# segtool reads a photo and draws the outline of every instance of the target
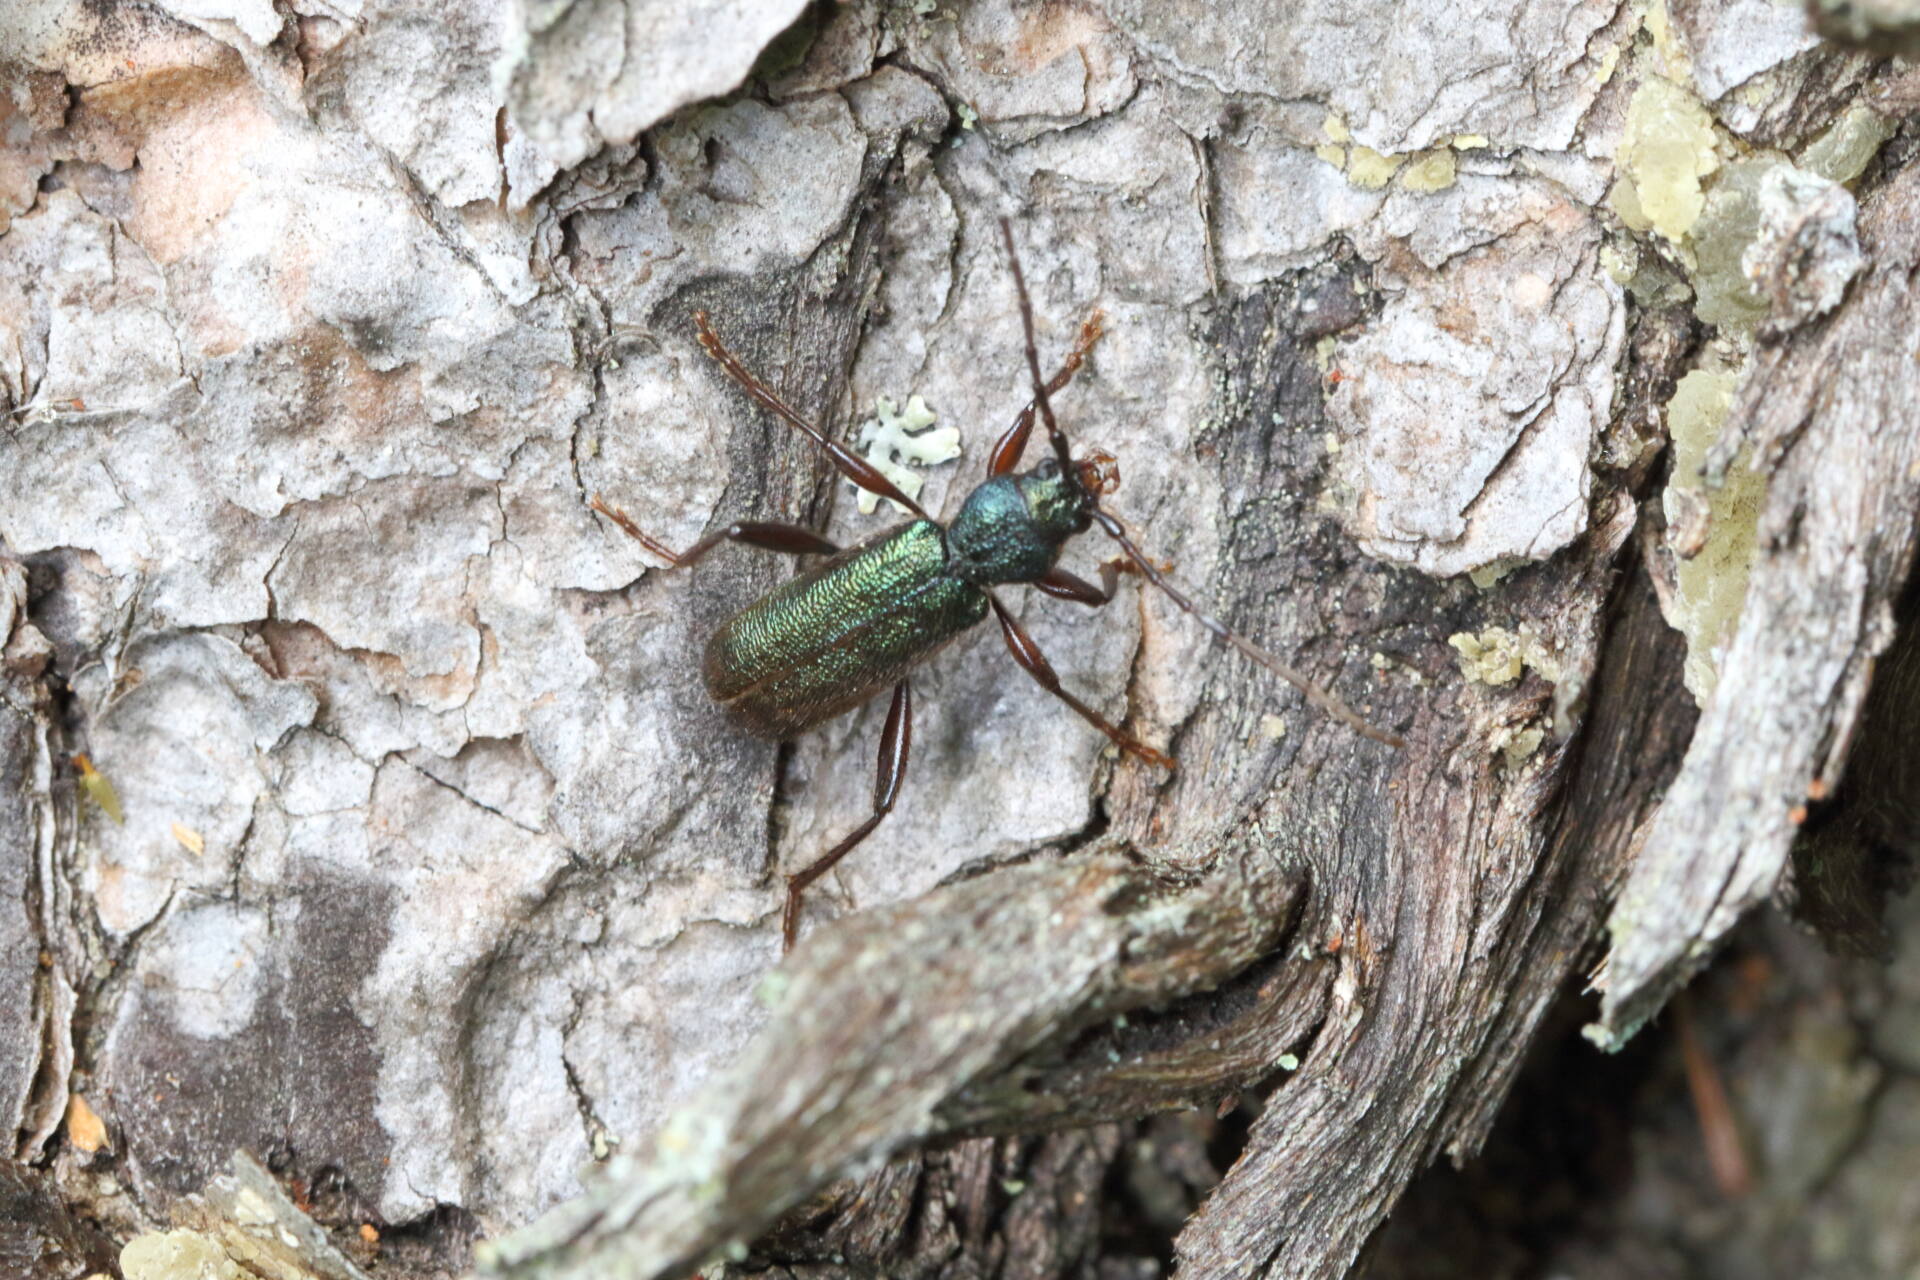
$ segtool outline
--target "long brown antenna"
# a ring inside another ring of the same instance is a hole
[[[1140,550],[1113,512],[1093,507],[1092,516],[1134,564],[1141,576],[1166,592],[1169,598],[1209,631],[1300,691],[1313,704],[1359,735],[1396,748],[1408,745],[1402,737],[1366,723],[1356,710],[1251,641],[1183,595]]]
[[[1031,378],[1034,396],[1063,475],[1072,475],[1072,461],[1067,440],[1060,428],[1051,406],[1048,386],[1041,373],[1037,350],[1032,306],[1014,241],[1010,220],[1003,216],[999,221],[1017,292],[1025,342],[1025,352]]]
[[[1405,746],[1402,738],[1372,725],[1336,696],[1283,662],[1269,651],[1244,637],[1201,609],[1189,598],[1170,583],[1132,540],[1117,517],[1095,506],[1092,515],[1107,534],[1117,542],[1139,572],[1210,632],[1295,687],[1313,704],[1360,735],[1396,748]]]
[[[1396,748],[1405,746],[1401,737],[1371,725],[1340,699],[1203,610],[1168,581],[1129,536],[1121,520],[1098,506],[1089,494],[1089,507],[1093,518],[1119,546],[1142,575],[1215,636],[1295,687],[1315,706],[1363,736]],[[1041,374],[1035,338],[1032,306],[1014,242],[1010,221],[1002,216],[1000,225],[1017,291],[1034,398],[1065,476],[1074,474],[1068,443],[1053,413],[1046,384]]]

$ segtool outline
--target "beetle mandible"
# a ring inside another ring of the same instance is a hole
[[[1102,332],[1099,312],[1087,320],[1064,363],[1051,379],[1041,378],[1031,304],[1007,219],[999,221],[1019,301],[1032,398],[992,449],[988,478],[973,490],[952,522],[944,527],[870,463],[802,418],[722,344],[704,311],[694,315],[699,342],[753,400],[810,439],[851,483],[903,506],[915,518],[845,549],[806,527],[778,522],[738,521],[708,535],[683,553],[673,553],[595,495],[591,505],[675,569],[689,566],[726,541],[792,554],[830,557],[760,597],[722,624],[704,649],[703,676],[710,695],[746,730],[765,739],[787,740],[892,688],[891,702],[882,733],[872,812],[855,830],[789,879],[782,917],[783,944],[793,947],[804,891],[874,830],[896,803],[911,747],[910,671],[993,612],[1014,658],[1029,675],[1129,754],[1171,772],[1174,761],[1124,732],[1064,687],[1042,651],[993,591],[997,585],[1024,584],[1097,609],[1112,600],[1120,573],[1143,576],[1215,636],[1288,681],[1325,712],[1367,737],[1399,748],[1401,739],[1369,724],[1337,698],[1201,609],[1170,583],[1099,500],[1119,484],[1115,458],[1095,448],[1074,459],[1049,399],[1071,381]],[[1057,565],[1064,543],[1098,524],[1123,553],[1102,563],[1098,587]],[[1038,413],[1052,452],[1030,471],[1016,473]]]

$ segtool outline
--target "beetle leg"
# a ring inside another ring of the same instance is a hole
[[[909,497],[872,464],[804,419],[769,387],[749,371],[735,354],[720,341],[704,311],[696,311],[693,316],[699,341],[708,354],[758,403],[807,437],[821,449],[839,472],[858,487],[899,504],[923,519],[932,519],[913,498]]]
[[[909,683],[904,680],[895,686],[881,741],[874,794],[874,811],[869,818],[825,854],[789,878],[782,919],[783,951],[791,951],[797,936],[799,910],[805,889],[869,835],[893,807],[905,774],[911,743],[911,697]]]
[[[1103,562],[1100,567],[1101,585],[1097,587],[1067,570],[1056,568],[1043,577],[1031,584],[1048,595],[1098,608],[1110,602],[1115,594],[1118,576],[1122,573],[1139,573],[1131,561],[1116,557]]]
[[[990,456],[989,475],[996,476],[1009,473],[1017,467],[1024,452],[1034,422],[1038,403],[1036,399],[1025,407],[996,444]],[[1072,379],[1104,331],[1104,314],[1096,309],[1083,324],[1075,344],[1062,366],[1046,385],[1049,395],[1062,390]]]
[[[1167,756],[1124,733],[1063,687],[1056,673],[1037,645],[995,596],[989,593],[989,598],[1001,625],[1009,649],[1018,663],[1043,687],[1074,709],[1079,715],[1104,733],[1121,749],[1151,764],[1174,770],[1174,762]]]
[[[651,552],[668,562],[671,568],[689,567],[723,542],[729,541],[790,554],[835,554],[840,548],[836,543],[804,527],[780,522],[734,522],[704,537],[685,552],[675,553],[644,532],[623,512],[608,505],[597,494],[589,501],[592,508],[602,513]]]

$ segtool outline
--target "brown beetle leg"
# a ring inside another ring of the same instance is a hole
[[[1097,608],[1102,607],[1113,599],[1120,573],[1139,573],[1138,569],[1131,561],[1116,557],[1103,562],[1100,567],[1101,585],[1097,587],[1067,570],[1056,568],[1031,584],[1048,595]]]
[[[623,512],[608,505],[596,493],[590,502],[591,507],[606,516],[655,555],[667,561],[670,568],[688,568],[724,541],[729,541],[789,554],[835,554],[840,548],[834,542],[801,526],[778,522],[734,522],[704,537],[685,552],[675,553],[644,532]]]
[[[1025,407],[996,444],[990,456],[989,475],[997,476],[1009,473],[1018,466],[1028,441],[1035,418],[1038,403],[1036,399]],[[1056,393],[1067,386],[1104,332],[1104,314],[1096,309],[1082,325],[1078,339],[1062,366],[1046,385],[1049,394]]]
[[[800,907],[805,889],[826,872],[873,831],[893,807],[905,774],[911,743],[911,696],[908,682],[902,681],[895,687],[881,740],[874,795],[874,811],[869,818],[825,854],[788,879],[787,892],[782,919],[783,951],[790,951],[796,941]]]
[[[1063,687],[1051,665],[1031,638],[995,596],[989,593],[989,598],[1001,625],[1009,649],[1018,663],[1043,687],[1074,709],[1081,717],[1100,730],[1118,747],[1148,763],[1173,771],[1176,765],[1169,757],[1124,733]]]
[[[699,341],[708,354],[759,404],[806,436],[821,449],[839,472],[858,487],[899,504],[922,519],[932,519],[915,500],[905,494],[873,465],[805,420],[769,387],[749,371],[734,353],[723,344],[712,328],[707,313],[700,311],[693,316]]]

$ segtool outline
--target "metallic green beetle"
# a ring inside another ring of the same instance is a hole
[[[1040,377],[1030,302],[1007,222],[1001,222],[1020,304],[1033,397],[991,453],[988,479],[971,493],[952,524],[943,527],[869,463],[807,422],[750,372],[715,334],[704,311],[694,316],[700,343],[750,397],[813,441],[852,483],[902,505],[917,518],[845,550],[809,529],[779,522],[738,522],[716,531],[682,554],[670,552],[596,497],[593,505],[674,567],[688,566],[726,540],[793,554],[825,554],[830,557],[749,605],[721,626],[707,645],[702,670],[709,693],[747,731],[771,740],[786,740],[891,688],[894,692],[882,737],[872,814],[857,829],[788,880],[782,939],[792,947],[804,890],[875,829],[896,802],[912,738],[909,672],[993,611],[1014,657],[1026,671],[1129,754],[1171,771],[1173,761],[1122,731],[1064,688],[1041,650],[992,591],[999,584],[1030,584],[1052,595],[1097,607],[1111,600],[1120,572],[1137,572],[1210,631],[1293,684],[1317,705],[1365,736],[1398,747],[1401,740],[1368,724],[1337,699],[1200,609],[1169,583],[1098,499],[1118,485],[1115,459],[1097,449],[1075,460],[1048,398],[1068,384],[1101,334],[1101,316],[1090,317],[1062,368],[1048,381]],[[1057,566],[1062,546],[1097,522],[1124,554],[1103,564],[1098,587]],[[1015,474],[1038,412],[1053,452],[1031,471]]]

